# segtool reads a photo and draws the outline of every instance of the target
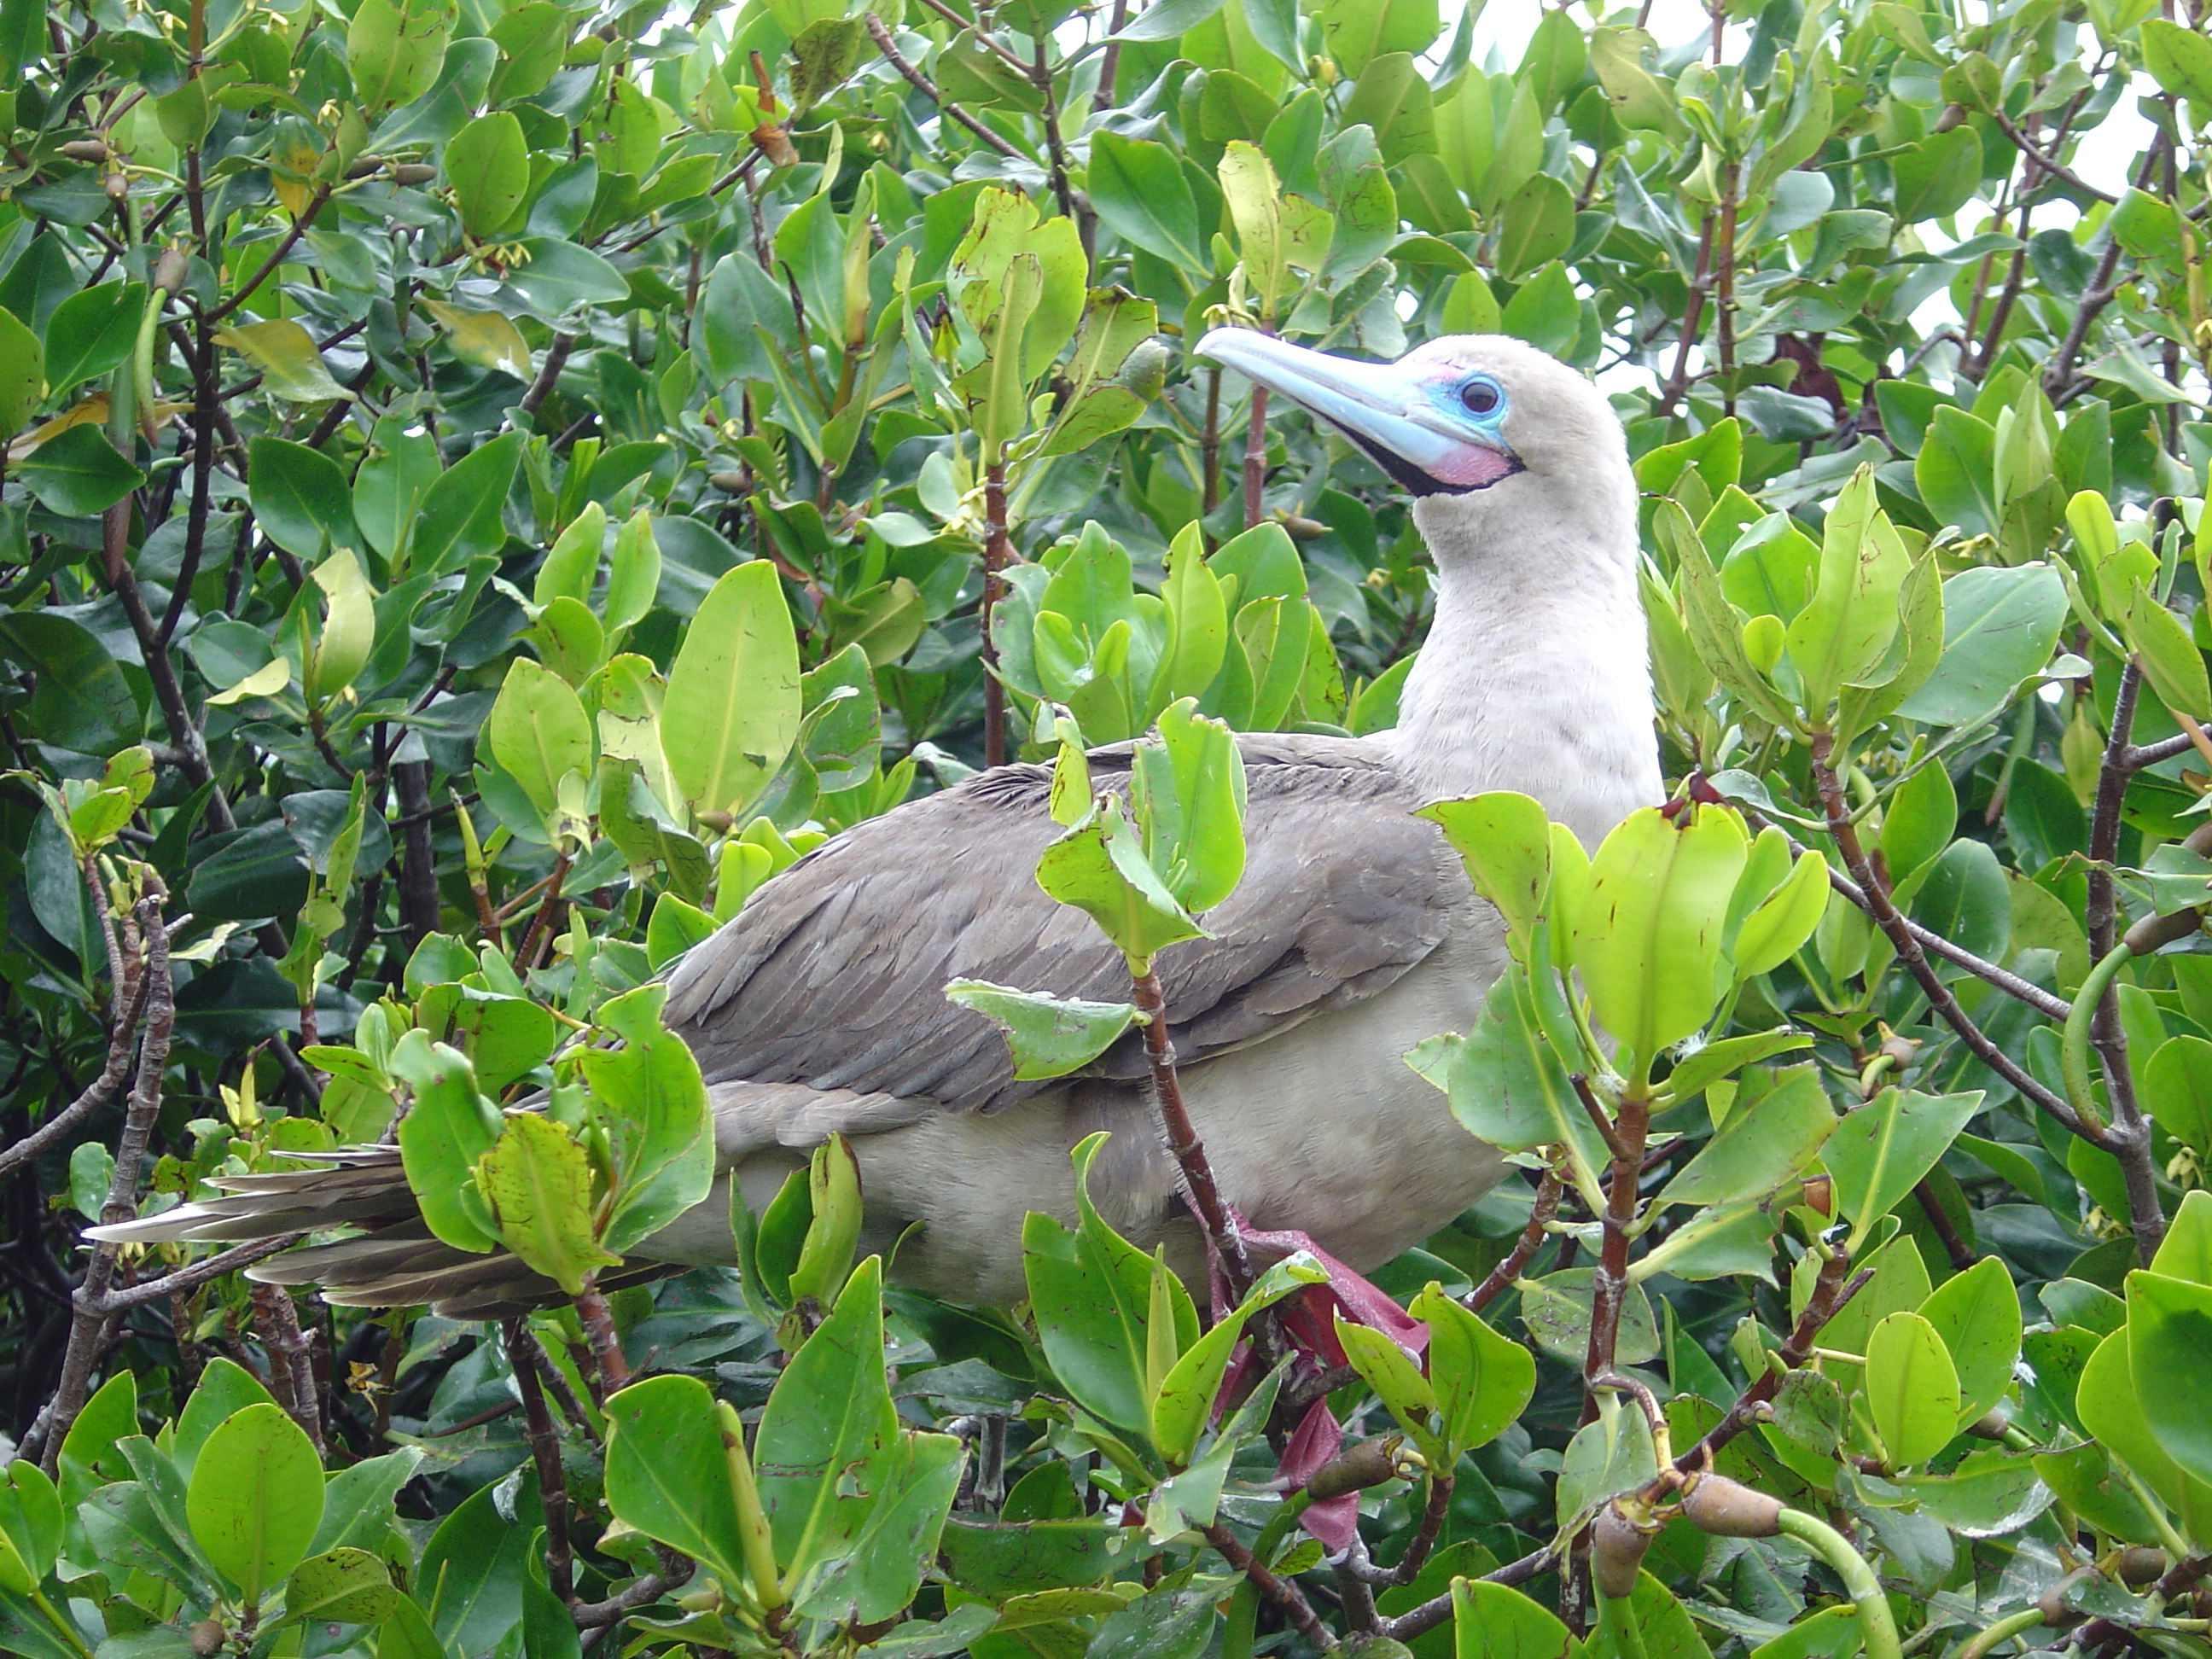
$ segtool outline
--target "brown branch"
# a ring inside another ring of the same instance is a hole
[[[287,1291],[275,1285],[256,1284],[249,1294],[256,1327],[270,1359],[276,1391],[286,1410],[314,1445],[319,1457],[325,1448],[320,1408],[307,1340],[298,1322],[296,1310]]]
[[[573,1299],[591,1346],[602,1396],[619,1389],[630,1380],[630,1371],[620,1344],[605,1296],[587,1277],[585,1290]]]
[[[574,1563],[569,1534],[570,1506],[562,1463],[559,1440],[544,1399],[538,1368],[543,1356],[526,1316],[516,1316],[501,1321],[503,1341],[526,1417],[526,1438],[532,1454],[546,1524],[544,1555],[548,1587],[564,1605],[574,1605]]]
[[[2072,1133],[2094,1141],[2097,1139],[2068,1103],[2045,1087],[1989,1039],[1958,1003],[1956,997],[1928,961],[1918,939],[1894,905],[1887,887],[1863,849],[1831,760],[1835,744],[1831,732],[1817,732],[1812,740],[1813,769],[1832,836],[1844,862],[1858,883],[1866,909],[1929,1000],[1932,1009],[1953,1029],[1977,1058]]]
[[[1093,113],[1103,113],[1114,106],[1121,43],[1115,36],[1120,33],[1127,21],[1128,0],[1114,0],[1109,19],[1106,42],[1101,56],[1097,86],[1093,97]]]
[[[1915,1184],[1914,1195],[1930,1227],[1942,1244],[1954,1271],[1964,1272],[1976,1265],[1980,1259],[1974,1249],[1965,1241],[1925,1178]]]
[[[557,332],[551,339],[538,371],[517,404],[525,413],[534,416],[551,392],[577,342],[574,335]]]
[[[1281,1578],[1263,1565],[1224,1526],[1217,1523],[1199,1528],[1210,1545],[1226,1560],[1233,1570],[1243,1574],[1261,1595],[1281,1607],[1295,1628],[1315,1647],[1334,1652],[1339,1646],[1334,1635],[1322,1624],[1297,1584]]]
[[[1144,1042],[1155,1097],[1169,1151],[1176,1158],[1184,1194],[1210,1238],[1229,1285],[1232,1302],[1241,1302],[1254,1278],[1241,1233],[1218,1190],[1212,1168],[1182,1095],[1162,988],[1156,972],[1133,977],[1133,1000],[1144,1020]]]
[[[958,105],[943,98],[930,78],[901,53],[884,22],[872,11],[864,17],[867,32],[881,54],[910,84],[937,105],[941,113],[959,124],[1004,157],[1018,160],[1020,153],[1016,147]]]
[[[40,1157],[112,1097],[129,1073],[132,1044],[147,994],[134,957],[125,963],[124,981],[118,988],[108,1051],[101,1072],[65,1107],[46,1123],[0,1151],[0,1176],[21,1164]]]
[[[145,1018],[136,1081],[131,1091],[100,1219],[104,1224],[118,1224],[134,1217],[139,1176],[161,1102],[162,1082],[173,1024],[173,992],[169,966],[167,927],[160,909],[166,893],[149,873],[152,890],[136,907],[137,930],[144,941]],[[73,1300],[72,1320],[59,1382],[46,1413],[40,1461],[50,1476],[57,1468],[61,1444],[88,1396],[90,1381],[115,1315],[107,1310],[106,1297],[121,1246],[103,1241],[96,1245]]]
[[[1470,1312],[1479,1313],[1517,1279],[1544,1243],[1549,1224],[1559,1208],[1565,1186],[1557,1166],[1547,1168],[1539,1183],[1528,1222],[1508,1255],[1492,1268],[1481,1283],[1460,1300]]]
[[[1449,1591],[1382,1623],[1380,1633],[1390,1639],[1407,1643],[1443,1624],[1452,1616],[1452,1598]],[[1548,1545],[1483,1576],[1482,1581],[1515,1588],[1533,1579],[1553,1566],[1557,1559],[1556,1551]]]
[[[1871,1268],[1848,1278],[1850,1260],[1838,1250],[1823,1260],[1808,1304],[1777,1355],[1789,1370],[1801,1367],[1810,1354],[1820,1330],[1873,1276]],[[1674,1460],[1674,1469],[1685,1474],[1704,1467],[1711,1455],[1755,1422],[1760,1405],[1771,1399],[1780,1386],[1781,1374],[1771,1368],[1753,1380],[1717,1425]]]
[[[307,205],[269,256],[238,292],[203,317],[203,325],[210,328],[241,307],[267,278],[277,270],[287,255],[310,228],[331,194],[330,185],[318,185]]]
[[[550,936],[553,917],[561,902],[562,885],[571,863],[568,854],[564,850],[557,854],[552,871],[546,879],[543,899],[514,959],[518,969],[525,972],[537,965],[541,942]]]
[[[1696,340],[1710,277],[1709,270],[1715,234],[1714,217],[1709,213],[1703,216],[1698,249],[1689,287],[1689,296],[1679,335],[1674,367],[1662,389],[1662,397],[1654,413],[1657,418],[1668,419],[1689,386],[1688,357]]]
[[[102,1305],[107,1312],[118,1312],[188,1291],[297,1244],[305,1234],[293,1233],[241,1244],[159,1278],[141,1281],[110,1291]]]
[[[614,1596],[598,1602],[570,1602],[570,1613],[579,1629],[593,1629],[611,1625],[626,1613],[651,1603],[672,1590],[679,1588],[688,1579],[653,1573],[639,1578]]]
[[[2100,1058],[2112,1115],[2101,1142],[2120,1164],[2140,1262],[2148,1267],[2164,1236],[2166,1219],[2157,1192],[2150,1127],[2142,1117],[2134,1084],[2115,981],[2106,987],[2093,1015],[2089,1038]],[[2124,793],[2132,774],[2126,763],[2132,749],[2131,734],[2142,678],[2139,664],[2131,657],[2123,666],[2092,811],[2084,921],[2094,961],[2100,961],[2113,950],[2118,931],[2118,908],[2112,866],[2118,849]]]
[[[2033,166],[2075,190],[2107,204],[2116,204],[2119,198],[2091,184],[2051,155],[2045,153],[2000,109],[1993,106],[1988,111],[2003,134]],[[2033,189],[2039,181],[2031,180],[2027,188]]]
[[[1578,1073],[1572,1080],[1584,1105],[1604,1132],[1613,1156],[1587,1344],[1583,1374],[1587,1384],[1614,1371],[1619,1323],[1628,1286],[1629,1254],[1649,1119],[1648,1103],[1630,1095],[1620,1100],[1610,1123],[1585,1079]],[[1596,1404],[1594,1394],[1585,1396],[1585,1421],[1595,1419]]]

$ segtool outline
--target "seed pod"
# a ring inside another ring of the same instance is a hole
[[[129,181],[121,173],[109,173],[101,178],[101,190],[112,201],[120,204],[127,198],[129,192]]]
[[[1834,1212],[1831,1177],[1823,1175],[1807,1178],[1803,1184],[1802,1203],[1823,1215],[1832,1217]]]
[[[385,161],[381,156],[371,154],[359,156],[347,167],[345,175],[348,179],[357,179],[368,177],[382,169]]]
[[[1380,1484],[1398,1475],[1400,1438],[1396,1435],[1354,1443],[1322,1464],[1308,1480],[1304,1488],[1313,1502],[1322,1502]]]
[[[1592,1527],[1591,1575],[1600,1597],[1610,1600],[1621,1600],[1632,1596],[1638,1580],[1640,1565],[1656,1528],[1646,1530],[1623,1513],[1617,1500],[1607,1504]]]
[[[1328,533],[1329,526],[1322,521],[1304,516],[1292,514],[1285,516],[1280,521],[1285,530],[1294,540],[1302,542],[1315,540]]]
[[[2082,1622],[2086,1615],[2065,1604],[2065,1595],[2084,1577],[2095,1577],[2094,1571],[2086,1569],[2067,1577],[2043,1592],[2037,1599],[2035,1605],[2043,1616],[2045,1626],[2065,1629]]]
[[[420,163],[394,165],[392,171],[394,182],[402,185],[418,185],[428,183],[436,177],[436,167]]]
[[[1708,1472],[1689,1487],[1682,1501],[1683,1515],[1702,1531],[1712,1535],[1729,1537],[1772,1537],[1779,1534],[1778,1520],[1784,1506],[1779,1499],[1751,1489],[1727,1477]]]
[[[1960,125],[1966,118],[1967,111],[1962,104],[1954,102],[1948,105],[1939,118],[1935,129],[1937,133],[1949,132]]]
[[[714,488],[733,495],[744,493],[750,486],[744,472],[731,471],[711,472],[708,481]]]
[[[226,1641],[227,1633],[221,1623],[210,1618],[191,1626],[188,1638],[191,1651],[200,1659],[206,1659],[218,1651]]]
[[[2150,955],[2165,945],[2192,936],[2203,927],[2205,913],[2201,908],[2190,908],[2166,914],[2146,916],[2126,930],[2123,941],[2134,956]]]
[[[2152,1547],[2131,1546],[2119,1552],[2116,1570],[2120,1581],[2131,1589],[2139,1590],[2154,1583],[2167,1571],[2171,1561],[2164,1550]]]
[[[69,159],[90,163],[103,162],[109,159],[111,152],[107,144],[97,137],[65,142],[60,147],[61,153]]]
[[[181,291],[186,279],[188,263],[185,255],[180,249],[171,247],[164,250],[156,262],[152,284],[158,291],[173,297]]]

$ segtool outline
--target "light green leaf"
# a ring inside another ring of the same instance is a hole
[[[699,607],[670,672],[659,724],[670,774],[696,811],[739,816],[775,775],[799,733],[800,706],[797,646],[790,616],[772,564],[757,559],[722,574]]]

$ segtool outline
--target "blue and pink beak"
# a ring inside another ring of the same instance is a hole
[[[1370,363],[1317,352],[1249,330],[1224,327],[1207,333],[1194,348],[1199,355],[1226,365],[1337,427],[1402,484],[1417,495],[1462,494],[1487,488],[1524,468],[1499,433],[1509,407],[1505,389],[1489,374],[1409,357],[1392,364]]]

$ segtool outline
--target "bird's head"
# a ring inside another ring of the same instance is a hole
[[[1393,363],[1368,362],[1317,352],[1246,329],[1211,331],[1197,344],[1198,354],[1224,364],[1334,425],[1421,501],[1424,520],[1491,521],[1508,512],[1522,521],[1580,521],[1600,546],[1618,544],[1623,526],[1633,535],[1634,487],[1620,423],[1605,398],[1585,377],[1523,341],[1497,335],[1451,336],[1429,342]]]

